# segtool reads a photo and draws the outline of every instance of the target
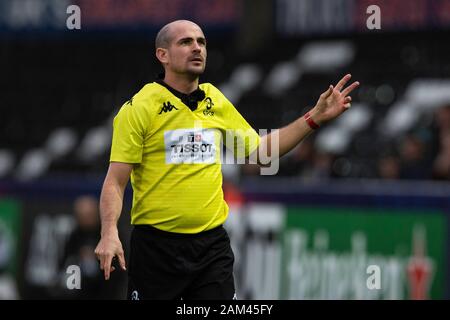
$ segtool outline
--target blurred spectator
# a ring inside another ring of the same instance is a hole
[[[378,163],[378,177],[384,179],[399,179],[400,177],[400,165],[399,160],[396,156],[390,155],[391,156],[386,156],[380,159]]]
[[[400,173],[400,177],[403,179],[427,179],[431,178],[429,167],[426,161],[426,147],[423,141],[416,135],[408,134],[403,140],[400,149],[401,164]]]
[[[446,180],[450,179],[450,130],[444,131],[446,132],[441,132],[440,137],[440,149],[438,154],[433,164],[433,178],[441,180]]]
[[[332,164],[334,159],[333,155],[323,152],[317,152],[315,148],[313,139],[306,139],[289,152],[286,156],[280,159],[279,170],[275,176],[299,177],[303,182],[311,182],[318,181],[330,178],[332,174]],[[251,176],[255,176],[260,174],[260,167],[257,165],[247,164],[242,167],[242,175]]]
[[[65,248],[63,264],[64,268],[63,273],[69,265],[76,265],[80,267],[81,273],[81,290],[76,289],[70,290],[68,298],[81,299],[110,299],[125,298],[120,296],[120,286],[123,280],[123,275],[122,277],[118,274],[109,281],[104,281],[102,270],[100,270],[94,251],[99,240],[100,228],[98,206],[98,202],[96,198],[89,196],[81,196],[74,201],[74,213],[77,224],[69,238]]]
[[[332,167],[334,156],[331,154],[323,152],[314,154],[313,160],[312,167],[302,175],[308,180],[316,181],[330,179],[332,172]]]
[[[244,201],[244,197],[237,185],[236,185],[232,182],[228,180],[224,179],[223,182],[223,186],[224,198],[226,202],[230,205],[234,205],[238,206],[242,205]]]
[[[305,139],[289,153],[285,157],[281,158],[279,173],[280,176],[293,176],[297,175],[302,176],[307,175],[312,165],[314,157],[314,148],[312,139]]]
[[[437,154],[433,162],[433,178],[440,180],[450,180],[450,104],[443,107],[436,110],[435,115],[435,120],[437,132],[436,134],[438,139],[438,149]]]
[[[435,118],[436,120],[436,124],[438,128],[441,132],[444,131],[450,131],[450,105],[448,105],[441,108],[437,109]]]

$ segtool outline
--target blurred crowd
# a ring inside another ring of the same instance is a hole
[[[450,105],[446,105],[435,110],[432,121],[427,125],[418,125],[404,134],[383,143],[375,159],[367,159],[366,170],[357,171],[351,166],[356,166],[350,157],[322,151],[315,147],[315,134],[311,135],[292,151],[281,159],[278,176],[300,177],[304,182],[317,182],[332,178],[374,178],[390,180],[404,179],[409,180],[450,180]],[[260,172],[258,167],[254,165],[246,165],[242,171],[244,175],[258,175]]]

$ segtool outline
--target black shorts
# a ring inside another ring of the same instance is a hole
[[[183,234],[167,232],[145,225],[137,225],[132,232],[130,246],[130,256],[128,266],[128,299],[153,299],[178,300],[203,299],[226,300],[235,298],[235,290],[233,272],[234,257],[227,232],[222,226],[197,234]]]

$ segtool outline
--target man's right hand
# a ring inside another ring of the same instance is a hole
[[[119,260],[120,265],[123,270],[127,270],[126,269],[124,254],[123,248],[119,238],[117,232],[113,233],[110,233],[102,236],[95,250],[95,253],[100,262],[100,269],[104,271],[105,280],[109,280],[110,276],[110,272],[112,272],[115,270],[114,266],[111,266],[113,259],[117,256]]]

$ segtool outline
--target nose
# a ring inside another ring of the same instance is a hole
[[[201,47],[197,41],[194,41],[193,44],[193,51],[195,52],[199,52],[201,51]]]

